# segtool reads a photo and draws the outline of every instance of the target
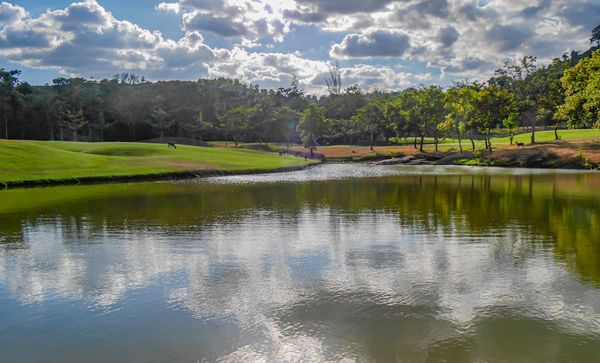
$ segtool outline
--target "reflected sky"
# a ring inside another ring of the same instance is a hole
[[[39,189],[13,191],[0,195],[11,207],[0,208],[0,339],[3,361],[215,361],[502,361],[596,361],[600,355],[599,223],[598,174],[442,174],[392,172],[382,176],[379,167],[372,175],[353,165],[313,167],[316,179],[285,181],[278,174],[259,181],[236,178],[202,181],[49,188],[45,200]],[[337,176],[361,174],[363,178],[322,178],[325,173]]]

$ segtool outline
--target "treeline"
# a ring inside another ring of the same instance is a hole
[[[0,69],[0,138],[19,139],[101,141],[136,141],[167,137],[184,137],[199,140],[228,140],[234,142],[302,142],[311,150],[322,144],[373,144],[377,142],[406,139],[422,150],[426,138],[432,138],[435,145],[444,137],[458,140],[462,152],[464,140],[468,140],[465,147],[475,148],[474,139],[485,139],[487,149],[492,150],[491,140],[492,130],[504,127],[512,136],[518,127],[528,127],[531,131],[531,142],[535,142],[535,128],[541,126],[578,128],[600,126],[600,51],[595,47],[582,54],[575,52],[556,59],[550,65],[538,66],[535,57],[525,57],[518,62],[506,63],[486,82],[457,82],[446,89],[436,86],[412,88],[396,93],[364,92],[357,85],[342,89],[341,71],[337,64],[332,65],[326,83],[329,94],[319,98],[305,94],[295,78],[290,87],[276,90],[267,90],[230,79],[200,80],[196,82],[174,81],[152,83],[137,75],[125,73],[110,79],[97,81],[78,78],[56,78],[51,85],[33,86],[19,80],[20,72]]]

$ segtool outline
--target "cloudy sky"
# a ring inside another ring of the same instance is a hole
[[[266,87],[288,86],[293,74],[298,77],[303,88],[315,93],[322,92],[328,63],[337,59],[342,66],[345,86],[357,83],[365,89],[396,90],[419,84],[447,84],[454,79],[489,77],[504,60],[533,54],[543,61],[548,61],[566,51],[587,49],[590,30],[600,23],[600,0],[165,0],[88,0],[80,2],[69,0],[13,0],[0,3],[0,67],[22,69],[24,79],[34,84],[43,84],[59,76],[76,76],[103,78],[125,71],[143,75],[152,80],[180,79],[187,80],[225,76]]]

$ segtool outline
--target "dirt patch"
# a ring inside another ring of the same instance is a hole
[[[520,150],[524,151],[529,150],[536,150],[544,152],[548,152],[559,158],[571,159],[576,158],[589,158],[592,163],[596,164],[600,163],[600,139],[575,139],[573,140],[567,140],[539,143],[532,145],[528,145],[522,148],[518,148],[517,146],[501,146],[496,149],[499,150]]]
[[[578,139],[547,142],[521,147],[514,145],[506,145],[495,147],[493,154],[486,154],[485,150],[476,160],[480,161],[482,165],[521,167],[567,168],[585,168],[584,160],[588,160],[593,164],[600,165],[600,139]],[[466,148],[462,155],[455,150],[440,152],[431,151],[431,145],[426,146],[426,152],[421,152],[410,145],[376,146],[373,151],[367,146],[359,146],[339,145],[318,147],[317,152],[323,154],[327,160],[332,161],[340,160],[355,161],[374,161],[395,158],[401,159],[406,156],[414,156],[420,160],[424,160],[432,164],[460,164],[467,160],[474,160],[474,155]],[[299,152],[306,152],[305,148],[298,146],[290,148]]]

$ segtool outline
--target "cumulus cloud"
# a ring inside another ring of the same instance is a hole
[[[206,69],[204,63],[213,60],[217,56],[213,50],[203,44],[203,38],[199,33],[189,32],[178,41],[165,40],[160,32],[152,32],[127,21],[118,20],[95,1],[89,0],[84,2],[73,4],[62,10],[49,10],[35,18],[29,16],[23,21],[10,23],[0,30],[0,46],[6,58],[32,67],[49,68],[58,68],[66,74],[108,76],[116,72],[125,70],[159,75],[161,67],[178,69],[182,61],[187,62],[186,70],[199,69]]]
[[[409,35],[405,32],[392,29],[378,29],[376,30],[368,31],[362,34],[351,34],[346,36],[341,43],[333,46],[331,50],[331,55],[335,57],[369,58],[370,57],[401,57],[410,47],[411,40]]]
[[[0,24],[10,24],[14,22],[18,21],[28,16],[27,12],[24,8],[5,2],[0,2]]]
[[[331,15],[342,14],[352,14],[362,12],[372,12],[382,10],[388,5],[394,2],[393,0],[371,0],[367,1],[363,0],[342,0],[344,1],[336,0],[297,0],[297,2],[300,6],[304,6],[315,12],[319,12]]]
[[[275,41],[281,41],[289,29],[289,22],[282,20],[284,11],[293,11],[293,6],[284,1],[260,0],[180,0],[176,2],[164,2],[157,5],[155,9],[159,10],[180,13],[182,17],[182,28],[187,31],[202,31],[209,32],[222,37],[239,39],[242,44],[247,45],[256,44],[266,38]]]
[[[545,62],[571,49],[585,49],[588,45],[589,33],[600,17],[600,4],[590,0],[492,0],[486,1],[456,0],[171,0],[155,5],[158,17],[165,11],[180,16],[182,35],[177,39],[169,39],[160,32],[145,29],[125,19],[117,19],[95,0],[85,0],[57,10],[48,10],[36,16],[30,15],[24,7],[0,1],[0,49],[4,59],[31,67],[56,69],[68,75],[105,77],[123,71],[142,73],[149,79],[196,79],[200,77],[231,77],[266,87],[278,87],[288,85],[295,73],[309,91],[321,92],[328,62],[333,58],[344,60],[345,77],[367,87],[396,89],[411,82],[449,82],[452,77],[486,79],[505,59],[533,55]],[[309,29],[317,29],[311,39]],[[305,32],[300,38],[297,32]]]

